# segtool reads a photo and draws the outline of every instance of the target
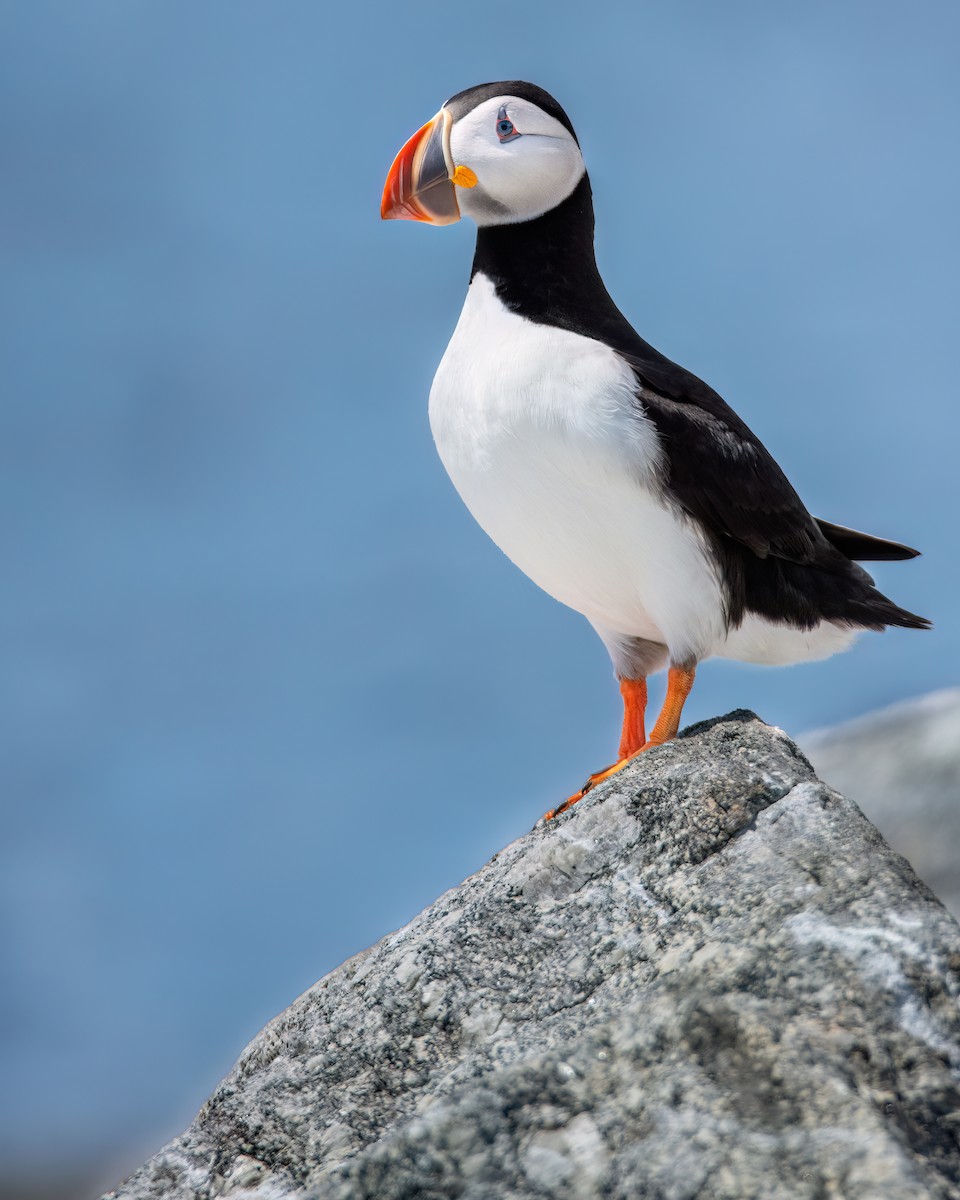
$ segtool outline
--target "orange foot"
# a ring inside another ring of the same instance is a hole
[[[620,760],[616,763],[601,771],[590,775],[580,790],[569,797],[559,806],[543,815],[545,820],[550,820],[560,815],[569,809],[597,785],[614,776],[645,750],[657,744],[651,740],[647,742],[631,755]]]
[[[596,786],[618,773],[641,753],[649,748],[663,744],[676,736],[684,703],[692,687],[695,675],[695,667],[670,667],[668,674],[667,693],[662,710],[648,740],[643,741],[643,716],[641,708],[638,722],[636,711],[641,692],[644,706],[646,699],[645,681],[622,681],[621,688],[625,704],[624,733],[621,742],[619,761],[606,769],[591,775],[579,791],[570,796],[558,807],[544,814],[544,820],[551,820],[565,812]],[[637,729],[640,733],[640,743],[635,750]],[[627,737],[628,724],[633,732],[633,737]]]

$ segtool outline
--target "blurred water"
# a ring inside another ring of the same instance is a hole
[[[0,850],[1,1153],[10,1174],[46,1167],[115,1173],[179,1130],[259,1026],[323,972],[404,920],[530,824],[616,747],[619,702],[602,649],[584,622],[540,594],[485,539],[459,504],[434,456],[426,420],[426,391],[463,299],[473,232],[378,223],[379,188],[396,148],[450,93],[488,78],[528,77],[554,91],[576,122],[596,190],[600,260],[613,293],[647,339],[712,382],[765,439],[817,514],[922,546],[925,558],[876,572],[897,601],[939,621],[935,634],[888,633],[829,663],[776,672],[719,664],[704,669],[687,711],[693,720],[744,704],[791,730],[819,726],[957,679],[956,418],[958,13],[955,4],[661,5],[512,4],[506,24],[494,10],[222,3],[9,2],[0,6],[0,494],[6,579],[0,591],[3,832]]]

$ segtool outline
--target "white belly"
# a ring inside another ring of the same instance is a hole
[[[667,643],[675,659],[706,656],[723,640],[722,595],[718,580],[698,531],[665,500],[659,484],[660,452],[655,429],[636,406],[634,374],[613,351],[592,339],[529,321],[504,309],[488,279],[478,274],[473,281],[459,323],[438,370],[430,396],[430,421],[441,459],[470,512],[501,549],[544,590],[607,630]]]

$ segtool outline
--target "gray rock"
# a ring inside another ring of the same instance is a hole
[[[894,849],[906,856],[920,877],[930,886],[955,916],[960,917],[960,689],[948,689],[898,704],[828,730],[805,735],[798,740],[821,778],[856,802]]]
[[[259,1034],[189,1128],[112,1195],[119,1197],[356,1200],[501,1200],[512,1197],[837,1200],[960,1198],[960,927],[852,803],[821,784],[793,742],[746,712],[693,728],[679,741],[649,753],[548,828],[541,823],[406,926],[327,975]]]

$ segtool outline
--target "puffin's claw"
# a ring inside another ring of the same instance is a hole
[[[607,778],[628,760],[623,760],[601,771],[591,774],[584,783],[579,791],[570,796],[560,805],[544,814],[544,820],[551,820],[565,812],[582,798],[599,783]]]

